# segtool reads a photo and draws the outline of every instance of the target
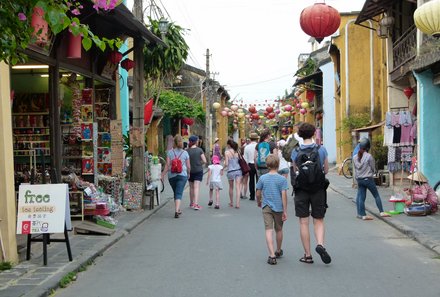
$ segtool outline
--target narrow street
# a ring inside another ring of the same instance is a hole
[[[242,200],[240,209],[228,207],[227,187],[222,191],[220,211],[207,207],[207,187],[203,185],[201,191],[203,210],[197,211],[188,208],[188,188],[185,192],[183,215],[178,219],[173,218],[174,211],[172,201],[121,241],[117,243],[84,272],[78,275],[78,279],[65,289],[59,289],[54,295],[59,297],[80,296],[122,296],[126,297],[151,296],[299,296],[396,296],[402,297],[423,296],[438,296],[438,277],[440,273],[440,261],[433,253],[379,220],[362,221],[355,218],[354,203],[329,190],[329,207],[327,219],[327,231],[326,246],[333,260],[330,265],[323,264],[317,254],[313,253],[315,264],[303,264],[298,261],[303,253],[299,237],[299,229],[297,219],[294,215],[293,199],[289,196],[289,217],[284,228],[284,255],[275,266],[268,265],[262,217],[254,201]]]

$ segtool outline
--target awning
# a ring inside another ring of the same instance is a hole
[[[377,124],[365,127],[354,129],[351,131],[360,132],[367,131],[371,131],[376,129],[384,125],[385,123],[385,121],[383,121]]]
[[[311,80],[319,78],[322,74],[322,71],[318,70],[320,71],[314,72],[314,73],[304,77],[298,78],[294,84],[293,83],[293,87],[298,86],[298,85],[306,83],[311,81]]]
[[[165,45],[161,39],[155,35],[139,20],[132,13],[124,4],[121,4],[112,10],[105,12],[97,12],[93,7],[92,1],[87,1],[83,0],[81,3],[83,7],[82,13],[79,17],[81,21],[93,27],[98,36],[103,36],[110,38],[120,37],[123,35],[135,38],[143,38],[146,42],[146,44],[160,44]],[[93,18],[89,17],[93,15]]]
[[[393,4],[397,2],[402,2],[398,0],[366,0],[362,9],[357,18],[355,22],[355,24],[360,24],[367,20],[372,19],[376,16],[380,15],[380,14],[385,12],[391,8]]]

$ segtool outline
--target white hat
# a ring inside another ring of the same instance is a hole
[[[414,180],[412,181],[423,182],[428,182],[427,178],[421,173],[423,172],[416,172],[412,174],[407,177],[409,179]]]

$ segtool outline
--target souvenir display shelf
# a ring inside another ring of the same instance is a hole
[[[21,183],[27,183],[31,182],[38,183],[48,182],[46,173],[50,171],[50,141],[49,112],[47,106],[47,93],[20,93],[15,95],[12,107],[12,118],[13,138],[15,185],[16,190]]]
[[[97,123],[98,135],[97,162],[97,169],[98,173],[108,176],[112,175],[111,148],[110,117],[109,119],[110,105],[110,89],[95,89],[95,119]]]

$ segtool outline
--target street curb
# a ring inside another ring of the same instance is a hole
[[[23,297],[46,297],[51,295],[56,290],[60,288],[60,280],[66,275],[71,272],[78,272],[90,265],[90,263],[100,256],[113,245],[132,232],[135,228],[148,219],[171,201],[173,198],[168,198],[160,205],[159,205],[145,215],[134,218],[132,222],[127,224],[124,228],[120,229],[103,241],[98,243],[89,250],[82,254],[78,259],[73,261],[62,270],[53,275],[51,278],[40,286],[26,293]]]
[[[368,212],[375,217],[383,221],[403,234],[409,238],[414,240],[425,247],[431,250],[440,256],[440,242],[436,241],[432,241],[431,239],[406,225],[401,223],[396,223],[395,221],[384,218],[374,212],[366,205],[365,207]],[[343,192],[334,187],[333,188],[330,184],[329,188],[330,188],[337,193],[348,199],[351,199],[353,203],[356,203],[354,199]]]

